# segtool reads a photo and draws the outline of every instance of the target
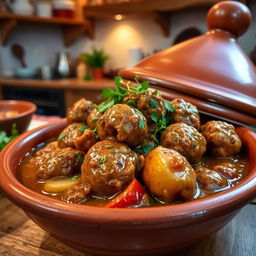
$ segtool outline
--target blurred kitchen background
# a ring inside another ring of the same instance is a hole
[[[79,98],[84,96],[97,102],[101,101],[98,95],[101,90],[114,84],[111,79],[119,69],[135,65],[140,59],[167,47],[207,31],[206,20],[207,11],[215,3],[221,1],[207,0],[203,1],[197,0],[129,0],[51,0],[0,0],[0,32],[1,36],[0,57],[0,99],[20,99],[34,101],[38,107],[38,114],[64,116],[66,108]],[[241,0],[240,2],[246,3],[252,14],[252,23],[250,29],[238,40],[242,48],[256,63],[256,0]],[[104,75],[94,72],[94,67],[98,69],[103,67]]]

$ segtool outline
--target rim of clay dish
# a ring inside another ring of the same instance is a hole
[[[3,122],[5,122],[11,120],[15,120],[22,117],[26,116],[26,115],[34,113],[36,110],[36,105],[34,103],[26,101],[10,100],[0,100],[0,106],[3,105],[7,104],[8,105],[13,105],[17,106],[17,109],[22,105],[28,108],[27,109],[27,110],[20,113],[12,117],[1,119],[0,118],[0,123]]]
[[[66,123],[65,118],[40,127],[27,132],[21,135],[5,147],[0,156],[0,184],[9,199],[25,211],[37,215],[44,216],[48,218],[56,218],[68,221],[90,224],[98,224],[111,225],[113,229],[120,226],[129,228],[131,224],[135,227],[137,225],[146,228],[151,228],[155,225],[160,226],[180,226],[202,221],[206,219],[220,218],[226,214],[231,214],[253,199],[256,194],[256,134],[247,128],[243,127],[236,129],[241,139],[246,146],[249,157],[250,171],[246,178],[240,183],[229,189],[209,197],[179,204],[173,205],[143,208],[136,208],[110,209],[101,207],[73,204],[68,203],[42,195],[29,189],[20,183],[15,176],[17,164],[25,156],[26,152],[31,151],[33,147],[49,139],[49,134],[53,137],[65,127]],[[33,144],[36,140],[39,143]],[[29,144],[32,140],[33,143]]]

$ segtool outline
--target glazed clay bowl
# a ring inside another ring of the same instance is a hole
[[[179,249],[193,244],[220,229],[232,219],[244,205],[253,199],[256,195],[256,134],[246,128],[238,128],[237,131],[249,156],[250,169],[248,176],[240,183],[231,189],[206,198],[180,204],[158,207],[131,209],[110,209],[99,207],[71,204],[53,199],[35,192],[22,185],[18,179],[17,168],[21,159],[36,146],[42,142],[57,136],[67,124],[65,120],[60,120],[25,133],[6,146],[0,156],[0,184],[8,198],[16,205],[24,210],[30,218],[42,228],[60,240],[74,247],[81,249],[89,254],[98,255],[162,255],[170,251]]]
[[[14,123],[16,124],[16,127],[19,133],[23,133],[26,130],[30,123],[32,116],[36,110],[36,105],[30,102],[25,101],[7,100],[0,100],[0,112],[5,112],[12,111],[17,112],[17,115],[12,116],[12,117],[0,119],[0,131],[4,131],[8,134],[10,134]]]

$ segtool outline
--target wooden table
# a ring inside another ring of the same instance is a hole
[[[24,213],[24,212],[11,203],[8,199],[2,198],[0,201],[0,255],[3,256],[72,256],[85,256],[85,254],[71,248],[56,240],[31,221]],[[256,256],[256,205],[250,204],[243,208],[237,216],[227,225],[215,234],[196,245],[183,251],[172,255],[173,256]]]

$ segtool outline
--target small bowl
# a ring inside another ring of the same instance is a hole
[[[17,129],[20,134],[26,131],[26,130],[30,123],[33,114],[36,110],[36,105],[30,102],[25,101],[7,100],[0,100],[0,112],[14,111],[19,113],[18,114],[12,117],[0,119],[0,131],[4,131],[8,134],[10,134],[12,129],[13,124],[15,123]]]
[[[24,79],[33,78],[34,78],[38,75],[39,71],[39,69],[37,68],[33,68],[28,67],[24,68],[17,68],[15,73],[16,77]]]
[[[249,158],[249,172],[247,177],[240,183],[230,189],[206,198],[180,204],[157,207],[126,209],[114,209],[75,204],[71,204],[51,198],[33,191],[21,184],[18,178],[17,168],[22,158],[36,146],[42,142],[57,136],[68,125],[64,119],[35,129],[25,133],[6,146],[0,155],[0,184],[6,195],[12,202],[24,210],[30,218],[42,228],[60,240],[93,255],[159,255],[191,245],[220,229],[232,219],[242,207],[254,198],[256,194],[256,134],[246,128],[238,128],[237,131],[245,147]]]

